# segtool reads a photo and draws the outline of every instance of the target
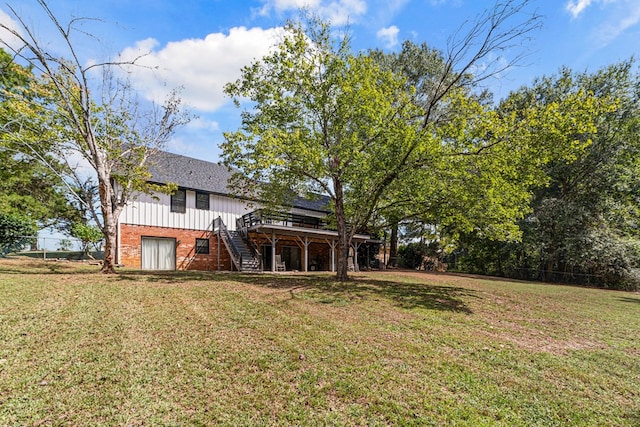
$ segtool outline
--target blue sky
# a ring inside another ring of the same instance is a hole
[[[166,149],[170,151],[212,161],[219,160],[219,145],[223,138],[223,132],[238,129],[240,113],[222,93],[222,85],[239,77],[240,67],[265,54],[273,43],[279,27],[302,6],[337,25],[349,24],[355,50],[378,48],[393,52],[406,39],[444,49],[447,38],[463,23],[492,5],[493,1],[470,0],[111,0],[50,0],[48,4],[62,23],[73,17],[100,18],[84,26],[85,30],[96,35],[100,43],[85,39],[79,42],[80,52],[86,61],[142,52],[150,53],[141,61],[154,69],[141,68],[131,74],[133,82],[146,99],[161,99],[173,88],[183,85],[182,100],[198,118],[177,133]],[[543,15],[543,27],[532,34],[533,38],[523,43],[521,52],[509,51],[495,60],[507,61],[517,53],[528,53],[523,63],[487,83],[498,99],[514,89],[531,83],[534,77],[553,74],[563,65],[579,71],[598,69],[602,66],[640,55],[640,0],[533,0],[527,9]],[[57,39],[35,0],[9,0],[8,4],[29,24],[54,53],[58,48]],[[3,3],[0,7],[0,21],[11,24],[9,8]]]

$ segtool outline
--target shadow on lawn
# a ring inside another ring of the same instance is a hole
[[[622,297],[617,299],[623,302],[634,303],[640,304],[640,298]]]
[[[100,266],[96,267],[88,264],[80,264],[65,260],[61,261],[49,260],[44,260],[24,261],[16,262],[10,259],[5,259],[6,263],[0,262],[0,274],[7,274],[24,275],[28,274],[43,275],[52,274],[57,275],[79,273],[88,273],[99,272]]]
[[[119,272],[115,276],[118,280],[129,281],[146,281],[173,284],[179,284],[191,281],[205,280],[208,281],[223,281],[226,279],[239,274],[221,274],[212,272],[200,271],[164,271],[124,270]]]
[[[334,276],[329,274],[245,274],[226,272],[180,271],[169,271],[165,272],[132,270],[119,270],[119,274],[112,276],[102,276],[98,268],[81,267],[75,263],[30,262],[0,263],[0,274],[54,274],[59,275],[79,273],[101,275],[104,279],[130,283],[134,285],[146,282],[171,285],[194,284],[213,285],[217,282],[246,284],[290,293],[292,298],[304,298],[321,304],[340,305],[349,305],[361,300],[387,299],[404,308],[413,308],[417,307],[472,314],[464,300],[470,298],[479,298],[476,292],[465,288],[430,284],[416,278],[405,277],[403,282],[392,280],[386,277],[376,277],[374,272],[367,276],[356,275],[349,281],[344,283],[335,281]],[[629,298],[630,301],[637,302],[637,300]]]
[[[320,274],[292,275],[220,273],[194,272],[137,272],[119,273],[120,280],[135,281],[145,280],[158,283],[179,284],[192,281],[213,282],[235,282],[289,292],[294,299],[300,296],[319,303],[334,305],[348,305],[359,300],[385,298],[404,308],[422,308],[472,314],[464,300],[466,298],[480,298],[475,291],[459,287],[434,285],[415,279],[405,282],[358,276],[347,282],[336,282],[333,275]]]

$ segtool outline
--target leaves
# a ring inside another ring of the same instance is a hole
[[[61,176],[62,164],[56,156],[51,139],[55,132],[55,127],[50,126],[47,110],[42,102],[50,96],[48,90],[33,74],[30,68],[17,65],[6,51],[0,49],[0,159],[2,166],[0,173],[0,212],[29,216],[45,227],[51,224],[61,227],[65,224],[76,219],[78,215],[75,209],[69,204]]]
[[[532,194],[532,212],[519,224],[525,238],[522,243],[511,247],[510,252],[523,255],[517,260],[511,259],[512,265],[541,273],[550,281],[559,274],[570,273],[586,283],[592,281],[601,286],[636,287],[633,270],[640,262],[637,250],[640,237],[638,233],[640,190],[638,167],[640,160],[638,129],[640,76],[633,71],[633,60],[603,68],[593,73],[576,73],[564,67],[557,76],[538,78],[531,87],[525,87],[514,93],[500,106],[501,115],[510,119],[513,138],[534,149],[530,153],[542,177],[529,183]],[[494,256],[500,256],[504,245],[481,244],[476,241],[467,245],[472,259],[487,265],[484,249],[474,250],[473,248],[493,247]],[[513,274],[502,268],[488,272],[494,274]],[[478,239],[482,235],[476,234],[470,240]],[[564,274],[560,280],[568,280]],[[505,262],[495,264],[504,266]]]
[[[38,96],[30,96],[28,91],[4,92],[12,98],[10,104],[30,113],[22,115],[27,126],[14,126],[6,132],[19,146],[18,151],[31,155],[39,150],[33,148],[41,141],[46,141],[46,156],[36,155],[37,159],[64,178],[62,182],[68,192],[102,231],[106,241],[102,272],[115,273],[116,228],[117,220],[125,205],[137,192],[170,191],[172,186],[160,186],[148,183],[147,160],[154,151],[163,147],[177,127],[189,122],[190,116],[181,110],[179,97],[174,91],[162,106],[153,105],[149,108],[144,108],[127,80],[119,79],[113,72],[113,68],[135,65],[135,60],[131,62],[111,61],[98,63],[77,57],[74,34],[78,29],[74,27],[78,19],[72,20],[67,27],[61,25],[44,0],[37,1],[48,16],[57,36],[56,50],[66,50],[66,56],[48,51],[22,17],[9,5],[14,18],[22,27],[20,32],[0,22],[0,28],[20,41],[23,47],[12,52],[38,71]],[[97,189],[97,198],[83,190],[92,186]],[[93,77],[101,73],[102,81],[94,85]],[[86,168],[87,164],[91,170],[88,184]],[[56,159],[55,166],[45,156]],[[12,44],[4,43],[11,50]]]
[[[37,229],[33,220],[25,216],[14,214],[7,214],[0,212],[0,255],[4,256],[9,252],[21,248],[23,244],[33,241],[33,237],[37,234]]]
[[[503,28],[528,2],[508,2],[485,12],[466,34],[456,34],[446,55],[425,45],[417,46],[406,42],[400,55],[388,55],[379,51],[351,53],[348,36],[333,40],[328,24],[313,20],[306,26],[292,22],[273,53],[243,69],[241,78],[225,87],[226,92],[239,107],[245,99],[250,101],[242,113],[242,128],[236,132],[227,133],[222,148],[225,163],[238,171],[234,183],[238,191],[273,207],[286,205],[294,196],[320,191],[331,198],[340,240],[338,279],[346,279],[346,253],[355,233],[384,218],[419,216],[425,219],[444,215],[444,224],[459,224],[465,210],[480,199],[465,189],[463,176],[481,175],[490,190],[485,194],[500,195],[494,185],[497,181],[485,175],[483,160],[474,162],[464,157],[490,151],[505,133],[497,114],[489,111],[483,95],[472,95],[475,84],[486,76],[472,76],[468,71],[493,50],[508,46],[516,39],[534,29],[538,18],[535,14],[510,28]],[[515,209],[507,212],[506,201],[485,228],[511,221],[518,216]],[[432,202],[434,196],[452,200],[445,209]],[[456,192],[442,182],[449,178],[457,179]],[[463,228],[476,227],[480,222],[471,220]],[[487,206],[498,197],[490,196]],[[457,204],[466,196],[470,201]]]

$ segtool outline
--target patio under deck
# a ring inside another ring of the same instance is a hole
[[[281,247],[285,244],[295,245],[302,250],[301,270],[305,272],[310,270],[325,270],[323,263],[319,263],[315,259],[310,262],[310,248],[319,244],[329,248],[329,271],[336,272],[336,258],[338,242],[338,231],[326,228],[327,224],[321,218],[283,213],[265,215],[260,210],[244,215],[238,222],[238,227],[243,228],[243,233],[259,247],[270,246],[271,254],[266,254],[272,260],[276,260],[276,248],[279,242]],[[358,248],[364,243],[378,243],[378,241],[371,239],[369,235],[357,234],[352,239],[353,254],[357,254]],[[358,272],[357,255],[353,258],[353,269]],[[276,271],[276,263],[272,261],[270,265],[272,273]],[[316,255],[317,260],[320,255]]]

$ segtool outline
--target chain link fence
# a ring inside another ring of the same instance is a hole
[[[102,242],[96,245],[90,245],[87,252],[83,251],[83,243],[78,239],[70,237],[61,237],[46,235],[40,235],[38,236],[24,236],[22,248],[9,253],[8,256],[17,256],[44,259],[92,260],[98,260],[103,258]]]

